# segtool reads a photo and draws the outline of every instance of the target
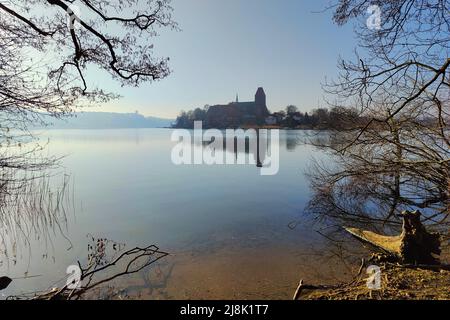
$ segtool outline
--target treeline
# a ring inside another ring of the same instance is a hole
[[[339,129],[349,127],[353,127],[357,124],[363,123],[367,121],[365,118],[361,117],[356,109],[351,109],[343,107],[321,108],[316,108],[309,112],[300,112],[297,107],[293,105],[289,105],[283,110],[270,114],[266,120],[266,126],[295,129]],[[174,128],[182,128],[193,129],[195,121],[205,121],[209,107],[207,104],[205,107],[187,111],[182,111],[176,119],[173,125]]]
[[[316,108],[309,112],[300,112],[297,107],[293,105],[289,105],[284,109],[270,115],[276,120],[275,125],[284,128],[313,129],[332,129],[353,126],[357,123],[364,122],[364,119],[359,116],[359,112],[355,109],[351,109],[343,107],[321,108]]]
[[[209,105],[207,105],[202,108],[197,108],[193,110],[185,111],[181,111],[179,115],[176,119],[174,124],[173,125],[174,128],[183,128],[190,129],[194,128],[194,121],[205,121],[206,119],[206,115],[208,111],[209,107]]]

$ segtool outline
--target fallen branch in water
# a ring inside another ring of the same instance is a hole
[[[293,299],[293,300],[297,300],[301,292],[303,284],[303,280],[300,280],[299,284],[294,294]]]
[[[359,278],[365,265],[365,259],[363,258],[358,272],[351,282],[335,285],[310,285],[304,284],[303,280],[300,280],[299,284],[294,294],[293,299],[294,300],[298,300],[301,294],[303,289],[308,290],[328,290],[342,288],[353,284],[358,281]]]
[[[150,265],[167,256],[168,253],[161,251],[156,245],[151,245],[144,248],[135,247],[122,253],[110,261],[106,260],[105,251],[105,247],[106,239],[98,239],[95,254],[91,254],[88,266],[84,267],[78,261],[78,265],[81,271],[80,282],[80,287],[71,290],[71,283],[67,284],[60,288],[54,288],[47,292],[39,293],[35,293],[31,296],[11,296],[7,298],[10,300],[19,300],[23,299],[36,300],[63,300],[80,299],[91,292],[95,288],[99,287],[113,280],[123,276],[133,274],[141,271]],[[120,272],[111,272],[114,267],[122,267]],[[105,274],[110,274],[103,278],[95,279]],[[113,242],[114,250],[115,250],[117,244]]]

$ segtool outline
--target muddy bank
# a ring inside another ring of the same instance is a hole
[[[426,268],[411,268],[393,264],[385,264],[380,266],[381,270],[381,288],[378,290],[370,290],[367,285],[367,275],[360,275],[355,282],[343,286],[325,289],[304,290],[300,298],[302,300],[364,300],[368,299],[387,300],[450,300],[450,270],[435,268],[430,269]]]
[[[401,215],[403,219],[402,233],[397,236],[388,236],[375,233],[370,231],[353,228],[343,228],[346,230],[362,243],[367,244],[380,253],[374,253],[367,264],[363,258],[360,270],[351,282],[335,286],[323,286],[305,285],[301,280],[293,299],[328,300],[336,299],[341,300],[377,299],[410,300],[418,299],[423,300],[450,300],[450,266],[440,259],[448,257],[448,250],[442,252],[441,247],[442,235],[436,232],[429,232],[421,222],[421,213],[417,211],[412,212],[404,211]],[[300,297],[305,290],[310,290],[310,292]]]

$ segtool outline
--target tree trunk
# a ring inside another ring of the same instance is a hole
[[[385,236],[369,231],[353,228],[346,228],[344,229],[354,236],[359,240],[368,243],[397,258],[401,263],[410,264],[440,264],[439,258],[433,255],[439,256],[440,252],[440,235],[437,233],[429,233],[420,221],[421,212],[417,211],[413,212],[405,211],[402,213],[403,221],[402,233],[397,236]]]

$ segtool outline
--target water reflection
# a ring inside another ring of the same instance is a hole
[[[8,181],[4,181],[2,191],[0,192],[2,200],[0,206],[0,237],[3,249],[2,253],[7,257],[11,258],[17,255],[17,250],[22,247],[18,244],[29,245],[32,238],[39,238],[45,243],[51,242],[52,238],[52,234],[59,232],[64,233],[67,228],[67,214],[72,211],[73,205],[70,201],[70,193],[69,176],[64,174],[60,176],[60,183],[58,187],[51,186],[50,179],[56,179],[56,177],[50,177],[48,174],[42,172],[40,176],[36,176],[23,178],[15,177]]]
[[[272,141],[270,130],[252,129],[245,132],[246,133],[237,131],[237,134],[231,140],[225,136],[225,131],[221,131],[221,136],[215,137],[207,141],[202,140],[201,143],[193,141],[193,144],[201,147],[206,150],[213,149],[217,145],[221,145],[226,153],[234,155],[234,159],[236,163],[239,163],[238,159],[242,155],[251,156],[250,162],[255,164],[257,168],[262,168],[267,158],[269,158],[273,151],[271,147],[273,142],[278,144],[284,142],[286,150],[293,152],[295,151],[297,147],[305,143],[305,139],[301,139],[304,136],[295,131],[283,131],[280,141]]]
[[[69,219],[74,218],[75,209],[72,201],[71,188],[69,176],[62,174],[53,175],[45,171],[29,176],[12,175],[10,180],[3,182],[0,194],[0,276],[7,276],[14,279],[7,289],[2,291],[0,297],[4,298],[9,295],[11,288],[21,288],[21,284],[30,284],[29,288],[34,288],[33,283],[45,283],[48,279],[48,274],[44,277],[42,273],[37,271],[35,266],[39,264],[50,265],[56,262],[56,257],[62,253],[57,248],[62,247],[66,254],[72,249],[73,245],[68,235]],[[3,178],[7,170],[3,167]]]
[[[241,298],[257,297],[262,294],[258,282],[264,279],[267,292],[274,288],[272,296],[289,298],[293,293],[286,286],[298,284],[299,275],[309,280],[313,269],[324,277],[330,274],[328,266],[323,266],[315,259],[305,259],[305,255],[323,246],[323,239],[306,223],[307,217],[302,216],[302,211],[309,198],[308,182],[303,178],[303,173],[316,150],[302,143],[306,133],[299,131],[280,131],[280,172],[273,176],[261,176],[255,168],[247,165],[225,166],[175,166],[170,157],[173,146],[170,130],[134,130],[54,130],[46,133],[50,140],[48,154],[59,156],[66,155],[61,164],[72,174],[76,188],[73,201],[78,207],[76,218],[71,224],[67,234],[74,246],[68,251],[68,242],[58,234],[52,234],[51,255],[44,259],[42,244],[35,238],[31,239],[32,258],[18,256],[17,265],[10,269],[0,268],[1,272],[16,278],[27,272],[43,277],[15,281],[11,286],[11,292],[45,288],[64,277],[67,266],[86,256],[87,233],[125,243],[130,247],[155,244],[172,254],[161,265],[159,274],[154,267],[142,278],[148,280],[124,279],[123,287],[148,286],[149,278],[156,287],[151,296],[177,298],[235,297],[241,291]],[[236,137],[245,147],[243,153],[234,148],[227,148],[225,152],[235,158],[243,154],[253,159],[256,166],[264,162],[270,154],[270,140],[260,132],[259,137]],[[289,229],[288,224],[298,217],[301,223],[296,230]],[[251,139],[260,141],[259,151],[251,148]],[[200,148],[209,148],[210,142],[194,146]],[[274,258],[266,269],[268,253]],[[208,278],[201,279],[200,274],[208,271]],[[214,295],[210,294],[216,286],[221,286]]]

